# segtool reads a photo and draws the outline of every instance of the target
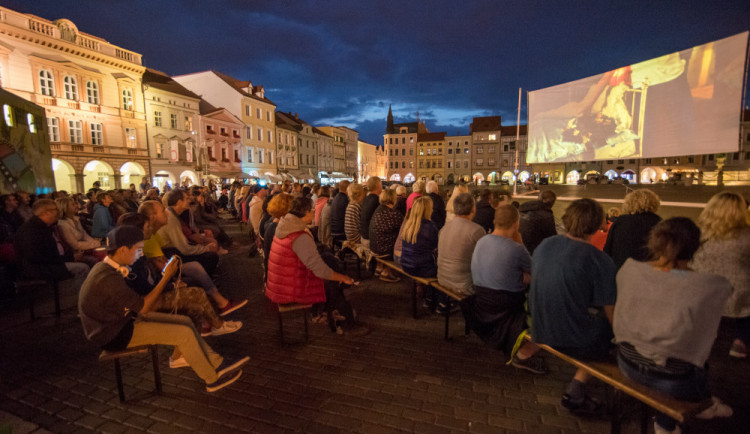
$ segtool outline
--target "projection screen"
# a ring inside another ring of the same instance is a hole
[[[738,150],[743,85],[746,66],[748,31],[730,37],[621,68],[601,74],[529,93],[529,139],[527,163],[535,163],[604,160],[674,156],[734,152]]]

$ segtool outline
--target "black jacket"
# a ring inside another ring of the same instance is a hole
[[[446,216],[446,208],[445,203],[443,199],[439,194],[435,193],[430,193],[429,196],[431,197],[433,204],[433,211],[431,217],[431,221],[436,225],[438,230],[442,229],[445,224]],[[494,213],[493,218],[494,220]]]
[[[661,221],[661,217],[651,212],[646,213],[628,214],[619,216],[609,229],[607,239],[603,251],[609,255],[619,269],[629,257],[639,261],[645,261],[649,259],[649,253],[647,247],[648,238],[651,230],[655,225]]]
[[[331,203],[331,214],[330,218],[331,232],[332,235],[341,235],[345,234],[345,217],[346,211],[349,201],[347,194],[340,192],[333,199]]]
[[[375,194],[369,194],[362,200],[360,211],[360,236],[364,239],[370,240],[370,222],[375,211],[379,206],[379,197]]]
[[[495,210],[488,201],[480,201],[476,203],[476,213],[473,221],[483,227],[486,232],[491,232],[494,228],[494,222]]]
[[[65,266],[65,262],[73,262],[72,253],[69,248],[65,256],[59,254],[57,243],[53,234],[53,229],[36,216],[32,216],[27,222],[20,226],[15,235],[15,246],[22,272],[25,277],[58,280],[63,280],[73,277]]]
[[[520,231],[524,244],[531,255],[542,241],[546,238],[557,234],[553,212],[539,200],[522,203],[519,208],[520,216]]]

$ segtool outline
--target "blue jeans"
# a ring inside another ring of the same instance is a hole
[[[707,370],[702,368],[694,367],[693,371],[683,376],[670,377],[663,374],[655,373],[646,366],[636,366],[630,362],[623,360],[622,356],[618,356],[618,365],[622,373],[631,380],[680,400],[694,402],[698,402],[710,397],[707,381]],[[676,428],[676,421],[662,413],[656,412],[656,421],[663,429],[670,431]]]

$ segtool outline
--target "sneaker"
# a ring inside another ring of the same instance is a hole
[[[729,356],[736,358],[743,359],[747,357],[747,348],[741,343],[734,341],[731,346],[729,352]]]
[[[522,369],[530,372],[534,374],[541,375],[546,374],[547,371],[545,362],[543,358],[535,355],[530,357],[526,359],[520,359],[517,354],[512,357],[511,365],[519,369]]]
[[[654,433],[657,434],[681,434],[682,432],[680,427],[676,425],[675,429],[670,431],[663,428],[656,422],[654,422]]]
[[[214,392],[219,390],[233,383],[241,377],[242,373],[242,369],[236,369],[228,372],[224,376],[220,376],[218,380],[213,383],[205,385],[207,392]]]
[[[452,313],[457,313],[460,309],[460,307],[456,304],[450,304],[449,306],[442,303],[440,303],[435,310],[435,313],[441,315],[445,315],[449,313],[454,314]]]
[[[245,299],[238,302],[231,300],[222,308],[219,309],[220,316],[224,316],[246,305],[249,300]]]
[[[249,355],[225,367],[217,372],[217,376],[221,377],[230,372],[238,369],[248,362],[250,359]]]
[[[178,368],[184,367],[188,367],[189,365],[186,361],[182,355],[180,358],[176,359],[169,358],[169,368],[175,369]]]
[[[379,276],[379,280],[386,282],[391,283],[399,282],[401,279],[397,277],[391,276],[387,276],[382,274]]]
[[[594,415],[599,414],[601,407],[601,403],[597,400],[586,395],[584,396],[583,400],[579,403],[572,400],[571,396],[566,393],[562,395],[561,405],[572,413],[579,416]]]
[[[720,417],[724,418],[733,416],[733,412],[732,408],[722,402],[719,398],[713,396],[711,397],[712,405],[708,408],[695,416],[696,418],[705,420]]]
[[[210,333],[210,335],[215,336],[219,336],[221,335],[233,333],[239,330],[243,325],[242,321],[224,321],[221,327],[217,328],[213,328]]]
[[[212,329],[209,324],[208,326],[204,327],[201,328],[201,336],[204,337],[211,336],[212,334]]]

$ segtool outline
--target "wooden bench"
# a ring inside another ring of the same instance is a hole
[[[617,364],[605,361],[589,362],[584,362],[571,357],[547,345],[536,343],[542,349],[560,359],[576,367],[584,370],[594,377],[613,387],[614,391],[612,402],[611,427],[611,433],[616,434],[620,433],[621,427],[621,402],[623,393],[629,395],[642,403],[641,424],[641,433],[647,433],[649,422],[649,407],[666,415],[682,424],[711,405],[711,399],[699,403],[682,401],[676,399],[644,386],[629,379],[622,374]],[[526,340],[531,341],[530,336],[526,335]]]
[[[453,303],[459,303],[467,297],[466,295],[458,293],[451,289],[440,284],[437,280],[433,280],[430,284],[432,287],[449,297],[449,301],[445,315],[445,329],[444,340],[450,340],[449,329],[449,322]],[[465,333],[467,336],[470,332],[468,321],[466,322],[465,327]]]
[[[407,273],[398,265],[392,261],[379,258],[375,258],[378,262],[387,267],[412,280],[413,284],[412,289],[412,310],[413,318],[417,320],[417,284],[419,283],[426,286],[431,286],[431,282],[436,281],[434,278],[425,278],[411,275]]]
[[[55,316],[59,318],[61,313],[60,297],[59,290],[59,282],[55,280],[33,279],[20,279],[15,282],[15,287],[18,292],[22,292],[24,291],[28,293],[28,297],[30,317],[32,321],[36,319],[35,310],[35,306],[36,292],[38,289],[51,288],[53,292],[54,298]]]
[[[283,314],[289,312],[303,310],[304,320],[305,343],[309,342],[308,331],[308,323],[307,318],[309,309],[313,306],[309,304],[287,303],[289,304],[277,304],[278,316],[279,321],[280,339],[282,346],[286,343],[284,339],[283,322]]]
[[[150,352],[151,353],[154,376],[155,388],[156,393],[162,394],[162,385],[159,367],[159,359],[156,345],[148,345],[130,348],[122,351],[108,351],[104,350],[99,356],[99,362],[105,362],[110,360],[114,361],[116,379],[119,398],[120,402],[125,402],[125,397],[120,362],[120,358],[143,354]]]

